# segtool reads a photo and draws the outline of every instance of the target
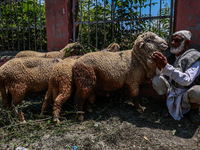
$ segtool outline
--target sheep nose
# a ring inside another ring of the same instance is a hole
[[[164,42],[161,44],[163,48],[167,49],[168,47],[167,43],[165,42]]]

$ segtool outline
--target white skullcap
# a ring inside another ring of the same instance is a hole
[[[182,34],[184,36],[185,40],[191,40],[191,36],[192,36],[191,32],[187,30],[182,30],[175,32],[173,35],[173,36],[178,34]]]

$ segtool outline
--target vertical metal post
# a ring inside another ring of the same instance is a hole
[[[112,0],[112,8],[111,6],[112,12],[112,18],[111,16],[112,20],[112,42],[114,42],[114,22],[115,18],[114,13],[115,8],[114,7],[114,0]]]
[[[141,5],[142,1],[140,0],[139,0],[140,6],[139,5],[140,10],[139,21],[141,21],[142,12],[141,11],[142,6]],[[139,31],[140,32],[141,32],[140,28]]]
[[[25,41],[24,38],[25,40],[24,35],[24,21],[23,14],[24,16],[23,11],[23,1],[21,1],[21,10],[22,24],[22,32],[23,40],[22,38],[23,46],[23,50],[25,50]]]
[[[104,49],[105,47],[105,41],[106,37],[105,30],[105,9],[106,5],[105,1],[107,0],[104,0]]]
[[[120,26],[121,30],[121,48],[122,46],[122,33],[123,31],[122,30],[123,24],[122,20],[123,20],[122,14],[123,16],[122,10],[123,12],[123,0],[121,0],[121,28]]]
[[[151,17],[151,4],[152,0],[150,0],[150,6],[149,17]],[[151,19],[149,19],[149,32],[151,28]]]
[[[72,1],[73,13],[73,42],[75,42],[75,4],[74,0]],[[77,14],[76,13],[76,15],[77,15]]]
[[[141,4],[141,0],[139,0],[140,6],[139,5],[140,11],[139,19],[140,17],[141,19],[141,6],[142,8]]]
[[[29,49],[30,50],[31,50],[30,37],[30,18],[29,5],[29,0],[27,0],[27,7],[28,21],[28,41],[29,45],[28,43],[29,47],[28,45]]]
[[[130,21],[130,38],[129,47],[132,42],[131,40],[132,38],[132,15],[133,11],[132,6],[133,6],[133,2],[131,2],[131,7],[130,12],[131,10]]]
[[[171,45],[170,42],[171,43],[172,29],[172,22],[173,12],[174,0],[171,0],[171,4],[170,15],[170,24],[169,35],[169,47]]]
[[[35,36],[34,34],[35,46],[35,51],[37,47],[36,34],[36,21],[35,8],[35,2],[37,1],[33,0],[33,4],[34,12],[34,30]]]
[[[41,15],[41,0],[39,1],[40,7],[40,49],[42,52],[42,28]]]
[[[89,32],[90,26],[90,9],[89,11],[90,0],[88,0],[88,43],[88,47],[90,47],[90,37],[89,36],[90,36]]]
[[[81,45],[82,43],[82,29],[83,25],[82,20],[83,19],[82,12],[83,11],[82,8],[82,0],[81,1]]]
[[[3,33],[3,29],[1,28],[1,36],[2,36],[2,46],[3,46],[3,50],[5,50],[5,45],[4,45],[4,33]],[[2,25],[2,12],[1,12],[1,7],[0,7],[0,21]],[[2,5],[1,5],[2,6]]]
[[[159,25],[159,37],[161,33],[160,30],[161,18],[162,5],[162,0],[160,0],[160,12]]]
[[[18,19],[17,12],[15,9],[15,8],[14,6],[15,16],[15,17],[17,21],[17,29],[18,27],[17,33],[18,47],[18,52],[20,50],[20,46],[19,37],[19,32],[20,28],[19,27],[19,23]],[[18,4],[17,0],[15,0],[17,5],[17,2]]]
[[[11,26],[10,29],[12,33],[12,49],[14,49],[14,40],[13,40],[13,28],[12,29],[13,21],[12,18],[11,18],[11,25],[10,25]],[[13,6],[11,5],[11,1],[9,1],[9,4],[10,4],[10,13],[12,13],[12,8],[11,7]],[[11,17],[12,17],[12,16]]]
[[[7,41],[8,50],[10,50],[9,45],[9,40],[8,29],[8,25],[7,27],[8,23],[7,15],[6,2],[7,4],[6,0],[4,1],[5,3],[4,2],[5,6],[5,11],[6,25],[6,29],[7,35],[7,39],[8,43]]]
[[[98,24],[97,11],[98,11],[97,2],[99,0],[96,0],[96,48],[98,48]]]

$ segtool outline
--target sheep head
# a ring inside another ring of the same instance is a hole
[[[151,32],[148,32],[144,33],[139,36],[138,37],[135,42],[132,50],[132,54],[137,61],[144,69],[146,73],[146,80],[152,79],[156,72],[156,66],[155,62],[151,58],[154,52],[157,51],[163,52],[164,51],[168,48],[166,41],[155,34]]]
[[[100,51],[105,51],[116,52],[120,50],[120,48],[119,44],[115,43],[111,43],[108,47]]]
[[[135,42],[134,47],[133,45],[133,50],[139,50],[143,55],[147,55],[150,56],[154,53],[152,52],[158,51],[162,52],[166,50],[168,47],[166,41],[157,35],[151,32],[147,32],[145,33],[144,33],[139,36],[138,37]]]
[[[119,44],[115,43],[111,43],[107,48],[107,51],[116,52],[120,50],[120,48]]]
[[[75,43],[71,43],[66,46],[66,47],[61,50],[62,51],[64,51],[66,56],[69,57],[69,56],[84,55],[86,52],[84,48],[80,43],[76,42]]]

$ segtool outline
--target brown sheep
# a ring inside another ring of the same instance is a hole
[[[103,51],[117,52],[121,49],[120,48],[119,44],[115,43],[111,43],[107,48],[102,50]]]
[[[24,98],[25,94],[29,92],[37,92],[42,91],[47,89],[48,85],[49,77],[52,69],[54,65],[58,63],[62,59],[49,58],[29,57],[26,57],[22,58],[16,58],[12,59],[4,64],[0,67],[0,90],[2,98],[3,106],[5,108],[10,109],[17,105],[21,103]],[[24,121],[24,117],[23,114],[21,110],[19,110],[19,113],[20,121]],[[6,93],[6,87],[8,91]]]
[[[120,52],[115,52],[115,53],[103,51],[103,52],[92,53],[86,54],[80,58],[76,61],[73,67],[73,75],[74,81],[76,88],[75,98],[75,102],[78,108],[78,111],[82,112],[85,101],[89,96],[97,91],[109,92],[117,90],[122,88],[127,87],[130,97],[134,98],[138,95],[139,91],[139,86],[145,83],[151,79],[155,75],[156,71],[156,64],[150,59],[154,51],[163,51],[167,49],[167,43],[163,39],[159,37],[155,34],[151,32],[146,32],[148,33],[144,33],[137,38],[132,49],[133,50],[129,50]],[[82,113],[78,113],[78,120],[82,121],[84,117]],[[141,108],[140,107],[135,98],[134,104],[137,108]]]
[[[45,96],[45,97],[42,108],[41,114],[43,115],[45,110],[50,103],[53,97],[53,104],[54,102],[53,111],[53,121],[57,122],[58,123],[60,122],[58,118],[60,111],[62,106],[66,101],[72,94],[73,90],[73,83],[72,72],[72,68],[75,62],[79,57],[80,56],[73,56],[75,57],[70,57],[66,58],[62,61],[55,65],[50,76],[49,81],[48,90]],[[113,43],[109,45],[107,49],[103,49],[106,51],[119,51],[120,47],[117,43]],[[88,100],[90,103],[94,103],[95,99],[95,95],[91,95]],[[90,112],[91,110],[89,104],[87,104],[86,109]]]
[[[78,55],[82,55],[86,53],[82,45],[81,44],[76,42],[77,43],[71,43],[69,44],[59,51],[45,52],[47,53],[42,52],[30,51],[31,50],[23,51],[19,52],[15,57],[15,58],[24,57],[35,57],[52,58],[58,58],[63,59],[70,56]]]
[[[64,49],[59,52],[54,52],[42,53],[31,51],[25,51],[21,52],[16,56],[19,57],[26,57],[31,56],[33,57],[25,58],[21,58],[17,58],[8,63],[8,61],[0,70],[0,77],[2,76],[5,78],[0,79],[2,97],[4,97],[3,99],[4,107],[11,108],[11,106],[16,104],[16,105],[22,101],[26,92],[38,92],[46,90],[48,86],[49,77],[52,69],[53,67],[57,62],[62,60],[58,58],[61,58],[63,59],[63,56],[67,57],[75,55],[81,55],[85,53],[85,51],[82,46],[78,43],[72,43],[67,45]],[[23,114],[20,109],[19,114],[20,120],[23,121],[24,119]],[[9,78],[14,78],[14,80],[11,84],[11,81],[7,82],[3,85],[5,81],[9,81]],[[12,96],[17,97],[13,101],[10,97]],[[6,94],[5,90],[5,86],[7,87],[8,91]],[[54,57],[58,59],[48,59],[52,57]],[[18,96],[21,91],[21,96],[18,97],[16,96]],[[40,54],[45,54],[46,59],[43,55]],[[24,76],[25,80],[22,80]],[[32,74],[30,76],[30,73],[34,73]],[[21,84],[23,84],[22,87],[21,86],[20,88]],[[37,58],[32,58],[35,57]]]

